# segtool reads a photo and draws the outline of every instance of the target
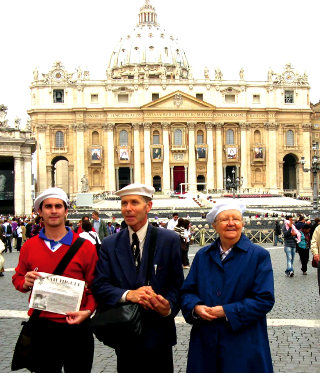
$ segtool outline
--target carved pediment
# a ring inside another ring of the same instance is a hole
[[[142,110],[148,110],[152,109],[163,110],[215,110],[215,106],[212,105],[204,101],[198,99],[181,91],[176,91],[149,103],[141,107]]]
[[[219,91],[221,92],[221,93],[225,95],[227,94],[231,94],[238,95],[241,91],[241,90],[233,88],[234,87],[229,87],[227,88]]]

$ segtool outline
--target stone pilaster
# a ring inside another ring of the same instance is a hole
[[[39,194],[44,191],[47,187],[47,183],[46,162],[46,150],[47,146],[46,141],[46,132],[47,126],[45,125],[39,125],[37,126],[38,138],[38,142],[37,146],[38,152],[38,188]]]
[[[250,124],[245,122],[241,122],[239,125],[241,133],[240,134],[241,139],[240,146],[241,166],[240,173],[239,177],[243,177],[243,183],[242,188],[247,188],[248,182],[248,167],[247,169],[248,161],[248,151],[247,146],[248,148],[247,141],[247,129]]]
[[[266,159],[266,166],[267,184],[266,186],[270,192],[274,192],[278,189],[277,180],[277,142],[277,133],[278,123],[272,122],[268,122],[264,124],[268,131],[268,139]]]
[[[144,179],[144,183],[148,185],[152,185],[152,173],[151,166],[150,145],[150,133],[151,123],[145,123],[143,124],[144,132],[144,173],[145,171]]]
[[[170,123],[166,122],[162,122],[161,124],[163,129],[163,146],[164,150],[163,159],[163,190],[164,194],[169,194],[170,192],[170,160],[169,153],[170,155],[169,140],[169,131]],[[164,151],[167,150],[169,151]]]
[[[305,164],[305,168],[310,168],[311,164],[311,155],[310,151],[311,147],[311,137],[310,133],[312,128],[311,123],[307,123],[302,125],[303,132],[302,133],[302,156],[304,156],[306,162]],[[302,189],[306,192],[311,192],[311,172],[302,172],[302,186],[300,182],[299,188]],[[297,172],[301,171],[301,167],[299,164],[299,170],[298,168]],[[296,141],[298,140],[297,138]]]
[[[208,150],[207,159],[207,189],[209,190],[213,190],[214,188],[214,169],[213,148],[213,130],[212,132],[213,127],[213,123],[212,122],[208,122],[206,123],[207,133],[207,143],[208,147],[207,152]]]
[[[77,153],[76,151],[77,157],[76,155],[77,163],[77,175],[74,176],[77,178],[77,190],[74,192],[81,192],[81,179],[85,174],[86,176],[85,170],[85,166],[84,155],[86,152],[84,144],[84,132],[87,128],[87,125],[84,123],[78,123],[74,125],[74,129],[76,132],[76,143]]]
[[[140,144],[140,123],[134,123],[133,125],[132,123],[133,129],[133,139],[134,159],[134,183],[141,183],[141,168],[140,151],[141,153]]]
[[[74,165],[72,165],[68,164],[68,176],[69,192],[70,196],[72,196],[74,192]]]
[[[189,188],[190,191],[194,192],[197,190],[196,185],[196,174],[195,153],[195,129],[196,123],[194,122],[187,122],[189,137],[189,156],[188,177],[188,183],[190,183]]]
[[[106,190],[111,191],[115,191],[117,190],[115,178],[115,173],[114,146],[114,131],[115,123],[108,123],[104,125],[104,130],[108,131],[107,132],[107,165],[105,165],[105,186]]]
[[[222,129],[223,123],[219,122],[221,123],[214,123],[214,124],[216,128],[216,165],[217,185],[217,189],[223,189],[223,176],[222,155]]]
[[[24,159],[24,173],[25,175],[24,180],[25,178],[24,185],[24,214],[30,215],[32,212],[32,200],[31,195],[32,195],[31,191],[32,179],[32,163],[31,165],[32,157],[30,156],[25,156]]]
[[[20,156],[16,156],[18,157],[14,157],[14,182],[16,187],[14,189],[14,202],[15,204],[14,209],[15,215],[19,216],[24,214],[24,196],[22,192],[24,189],[25,180],[24,173],[24,161],[22,157]],[[27,196],[28,199],[31,196]]]

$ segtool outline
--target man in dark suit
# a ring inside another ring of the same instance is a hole
[[[128,227],[116,234],[107,237],[103,242],[100,253],[100,258],[96,268],[96,276],[94,282],[94,293],[99,305],[115,305],[122,302],[128,302],[138,303],[146,310],[143,314],[143,323],[144,327],[142,337],[132,345],[124,345],[116,348],[118,372],[125,373],[129,372],[154,373],[173,372],[172,346],[176,344],[176,332],[174,318],[180,310],[179,297],[179,290],[183,282],[183,274],[180,256],[180,242],[179,237],[175,232],[163,229],[157,229],[157,237],[154,254],[150,285],[146,286],[146,280],[148,261],[148,251],[152,226],[148,222],[148,213],[152,207],[152,196],[155,191],[153,187],[140,184],[131,184],[115,193],[121,197],[121,212]]]

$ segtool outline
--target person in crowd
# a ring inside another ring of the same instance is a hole
[[[5,238],[5,252],[9,251],[11,254],[12,250],[12,233],[13,231],[12,226],[8,220],[9,219],[5,219],[4,222],[3,226]]]
[[[73,232],[74,230],[74,226],[71,220],[66,220],[65,225],[67,227],[69,227]]]
[[[119,233],[121,229],[121,228],[120,224],[116,223],[115,229],[115,233]]]
[[[27,219],[26,224],[26,240],[30,238],[31,238],[31,234],[32,228],[34,222],[33,219]]]
[[[178,223],[179,216],[178,213],[173,213],[172,215],[172,219],[168,221],[167,228],[167,229],[172,230],[174,230],[175,227]]]
[[[179,235],[180,243],[181,256],[182,266],[185,266],[184,261],[184,253],[186,249],[185,227],[185,220],[182,218],[178,218],[177,223],[177,224],[174,228],[174,232],[175,232]]]
[[[12,239],[11,241],[12,249],[16,249],[17,247],[17,237],[18,237],[17,233],[17,229],[18,223],[16,217],[13,217],[10,222],[10,223],[12,227]]]
[[[111,235],[115,233],[115,228],[110,221],[109,223],[108,221],[107,225],[107,229],[108,235]]]
[[[44,226],[43,223],[42,217],[39,215],[37,215],[34,220],[34,223],[32,227],[31,233],[31,237],[37,236],[43,227]]]
[[[108,232],[107,227],[105,223],[99,216],[99,212],[97,211],[93,211],[92,216],[93,222],[92,220],[92,225],[94,229],[98,234],[101,242],[102,242],[104,238],[108,235]]]
[[[143,321],[142,337],[130,346],[123,344],[115,349],[117,357],[117,370],[121,373],[135,372],[144,373],[173,373],[173,365],[172,346],[176,344],[176,332],[174,319],[180,309],[179,290],[183,282],[183,273],[180,255],[180,241],[178,235],[170,230],[153,228],[148,222],[148,214],[152,207],[152,199],[155,189],[151,186],[140,184],[131,184],[114,193],[121,198],[121,212],[128,227],[116,234],[109,236],[103,241],[97,266],[93,289],[98,304],[114,306],[122,302],[140,303],[146,311],[142,313]],[[146,287],[146,281],[150,238],[152,230],[155,229],[157,234],[151,276],[150,285]]]
[[[314,231],[320,223],[320,219],[318,217],[314,219],[314,224],[311,225],[311,229],[310,234],[311,240],[314,232]]]
[[[300,215],[297,222],[295,223],[295,227],[300,231],[301,231],[303,226],[305,225],[306,221],[305,217],[302,215]]]
[[[317,266],[317,274],[318,280],[319,294],[320,296],[320,262],[319,258],[320,252],[320,226],[319,224],[315,230],[314,229],[313,235],[311,241],[311,250],[313,257],[314,260]]]
[[[82,224],[82,232],[78,235],[81,237],[90,241],[96,247],[97,251],[98,253],[99,251],[101,246],[101,242],[98,234],[97,233],[97,232],[92,231],[92,225],[90,221],[84,221]]]
[[[4,270],[5,272],[4,266],[5,260],[2,254],[5,250],[5,246],[4,242],[0,239],[0,277],[3,277],[4,275]]]
[[[263,248],[251,242],[242,232],[244,224],[242,215],[246,207],[241,203],[234,200],[221,200],[208,214],[206,218],[220,236],[210,245],[199,250],[194,259],[189,273],[181,289],[181,308],[185,320],[192,325],[189,348],[187,368],[188,373],[230,373],[234,372],[243,373],[272,373],[273,369],[267,330],[266,315],[272,308],[274,304],[274,286],[272,265],[269,252]]]
[[[306,224],[302,227],[301,234],[301,239],[299,243],[297,245],[297,251],[300,257],[301,265],[301,269],[303,273],[303,275],[307,275],[307,264],[309,260],[310,240],[310,232],[311,228],[310,225]]]
[[[274,233],[274,246],[277,246],[278,241],[282,244],[284,243],[281,237],[281,229],[279,221],[277,221],[275,222]]]
[[[16,249],[18,252],[20,251],[22,243],[22,227],[20,227],[24,224],[19,221],[16,229],[17,236],[17,240]]]
[[[60,314],[45,311],[41,311],[39,317],[33,321],[33,336],[34,343],[33,348],[36,365],[35,373],[59,373],[64,366],[64,373],[73,373],[77,372],[86,373],[91,372],[93,357],[94,345],[93,336],[88,326],[89,317],[95,311],[96,303],[91,290],[97,258],[96,248],[87,240],[85,240],[64,271],[63,276],[85,281],[86,285],[79,311]],[[17,290],[26,293],[32,291],[35,279],[40,277],[40,272],[52,273],[58,264],[78,237],[69,227],[65,227],[65,221],[68,211],[68,198],[65,192],[59,188],[49,188],[43,192],[35,199],[34,208],[42,218],[44,226],[39,234],[26,241],[21,250],[18,264],[12,279],[13,283]],[[33,313],[34,309],[29,309],[29,317]]]
[[[84,215],[79,222],[78,225],[76,232],[78,235],[83,232],[82,225],[84,221],[90,221],[90,219],[89,215]],[[96,229],[92,228],[93,231],[96,231],[94,230]]]
[[[299,230],[295,227],[293,223],[293,219],[292,215],[287,215],[284,221],[283,227],[282,229],[284,237],[284,250],[286,255],[287,263],[287,267],[285,273],[287,277],[294,277],[294,267],[293,267],[296,250],[296,244],[300,242],[301,238],[301,234]]]
[[[186,249],[181,253],[182,257],[182,262],[184,269],[188,269],[190,268],[190,264],[188,256],[189,249],[191,237],[191,223],[189,220],[185,219],[184,222],[184,235],[186,243]]]
[[[25,220],[24,222],[23,220],[19,222],[21,223],[20,226],[22,233],[22,242],[21,246],[27,239],[26,234],[26,227]]]

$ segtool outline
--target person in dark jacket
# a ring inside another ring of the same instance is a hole
[[[280,238],[282,231],[281,233],[281,228],[279,222],[280,221],[276,221],[275,223],[274,232],[274,246],[277,246],[278,241],[282,244],[284,243],[281,237]]]
[[[294,259],[296,251],[296,243],[300,241],[301,234],[298,230],[294,225],[293,222],[293,218],[291,215],[287,215],[285,220],[284,221],[283,227],[282,229],[284,237],[284,250],[286,254],[287,262],[287,267],[285,271],[286,276],[289,277],[293,277],[294,275],[294,266],[293,268]]]

